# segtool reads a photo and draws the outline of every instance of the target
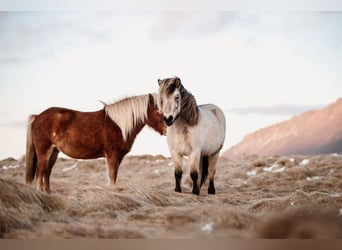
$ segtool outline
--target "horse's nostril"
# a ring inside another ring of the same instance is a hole
[[[172,115],[168,117],[168,118],[164,116],[164,118],[163,118],[166,124],[168,125],[172,124],[173,120],[173,116]]]

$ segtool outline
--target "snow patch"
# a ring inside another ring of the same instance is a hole
[[[341,195],[340,194],[335,192],[336,193],[332,193],[331,192],[330,197],[336,198],[339,198]]]
[[[286,168],[285,165],[284,167],[277,169],[273,171],[275,173],[280,172],[284,172]]]
[[[201,230],[208,233],[211,233],[213,229],[213,223],[208,223],[204,225],[201,227]]]
[[[274,164],[269,167],[266,167],[262,169],[266,172],[274,172],[272,173],[280,172],[284,172],[286,168],[285,166],[284,166],[280,168],[278,168],[279,166],[278,164]]]
[[[278,167],[278,164],[273,164],[272,166],[263,168],[264,171],[266,172],[270,172],[274,169],[272,168]]]
[[[2,170],[4,170],[15,169],[19,167],[19,164],[15,164],[17,165],[11,165],[5,166],[7,165],[2,166]]]
[[[309,159],[303,159],[301,163],[300,162],[300,166],[305,166],[309,164],[310,163]]]
[[[160,159],[156,159],[155,162],[157,163],[161,163],[165,161],[166,160]]]
[[[246,175],[249,177],[255,175],[256,175],[256,170],[250,170],[252,171],[247,171]]]
[[[158,174],[169,171],[170,169],[165,167],[164,168],[156,169],[153,171],[155,174]]]
[[[323,177],[317,176],[313,176],[315,177],[307,177],[306,180],[309,181],[318,180],[322,178]]]
[[[77,167],[77,163],[75,163],[75,164],[69,167],[64,168],[63,167],[62,172],[66,172],[74,169]]]

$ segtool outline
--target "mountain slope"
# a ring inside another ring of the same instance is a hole
[[[323,109],[310,111],[294,117],[289,120],[261,129],[253,133],[246,135],[242,141],[224,152],[222,156],[229,158],[238,158],[246,154],[271,155],[307,154],[342,153],[342,97],[339,100]]]

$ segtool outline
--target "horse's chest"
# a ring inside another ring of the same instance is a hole
[[[192,132],[187,126],[185,126],[181,128],[174,128],[170,129],[167,133],[167,138],[169,146],[171,150],[177,152],[178,154],[185,155],[189,155],[192,150],[193,139]]]

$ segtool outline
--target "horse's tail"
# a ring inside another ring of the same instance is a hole
[[[208,156],[204,156],[203,158],[202,156],[201,166],[200,166],[202,170],[201,172],[202,174],[201,173],[201,178],[200,187],[204,184],[208,176]]]
[[[29,118],[27,129],[27,133],[26,152],[25,160],[26,162],[26,184],[30,185],[31,184],[35,177],[36,168],[37,162],[37,156],[33,142],[32,133],[32,124],[36,117],[36,115],[31,115]]]

